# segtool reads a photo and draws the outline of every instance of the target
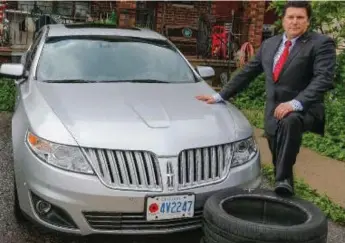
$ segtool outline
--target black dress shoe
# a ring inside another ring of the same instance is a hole
[[[275,192],[276,193],[282,196],[293,196],[294,194],[294,187],[292,182],[290,181],[292,180],[284,179],[286,180],[276,182],[276,185],[274,190]]]

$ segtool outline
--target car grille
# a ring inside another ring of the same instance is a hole
[[[152,191],[162,191],[162,184],[158,161],[155,155],[152,153],[144,151],[123,151],[117,150],[95,149],[86,148],[85,152],[97,173],[103,182],[110,187],[117,189],[124,189]]]
[[[178,219],[165,220],[157,221],[146,221],[145,213],[121,213],[99,212],[85,212],[83,213],[88,223],[93,229],[102,230],[134,230],[138,231],[143,230],[165,230],[167,229],[172,230],[185,227],[197,227],[201,226],[202,216],[202,209],[198,209],[200,210],[195,210],[194,217],[190,218]]]
[[[226,178],[229,171],[232,157],[232,148],[231,144],[227,144],[223,145],[219,145],[210,147],[191,149],[185,150],[180,153],[178,159],[178,175],[179,189],[184,189],[196,187],[201,186],[212,183],[216,183]]]

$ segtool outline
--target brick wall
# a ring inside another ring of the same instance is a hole
[[[242,1],[211,1],[211,6],[209,1],[193,1],[192,4],[182,4],[184,3],[174,1],[170,2],[165,2],[157,2],[156,15],[156,31],[161,32],[162,33],[164,25],[182,25],[188,27],[197,28],[199,16],[203,13],[208,13],[210,6],[211,8],[211,14],[218,18],[229,16],[231,15],[231,9],[237,11]],[[246,1],[244,8],[244,17],[252,20],[247,29],[244,25],[242,29],[242,34],[246,36],[248,40],[254,47],[256,49],[260,46],[262,38],[262,31],[264,22],[265,10],[265,1]],[[111,8],[116,8],[119,15],[119,25],[122,26],[135,24],[135,17],[136,1],[131,1],[122,0],[120,1],[103,1],[93,2],[92,9],[93,14],[96,12],[109,12]]]
[[[125,27],[134,26],[135,24],[135,20],[136,14],[135,9],[136,11],[136,2],[134,1],[130,1],[122,0],[117,2],[117,8],[119,16],[119,27]]]
[[[238,11],[239,6],[244,3],[241,1],[226,1],[222,2],[218,1],[211,1],[211,5],[209,1],[195,1],[190,4],[182,4],[184,3],[174,1],[170,2],[161,2],[157,2],[156,13],[156,31],[157,31],[162,33],[164,25],[182,25],[188,27],[197,28],[199,16],[203,13],[209,13],[209,7],[211,7],[211,14],[218,18],[229,16],[231,15],[231,9]],[[247,1],[244,5],[244,17],[251,20],[251,22],[246,29],[244,25],[242,29],[242,34],[246,36],[248,40],[254,47],[256,49],[260,46],[262,39],[262,34],[265,12],[265,1]],[[109,11],[111,7],[116,8],[119,15],[119,25],[122,26],[135,24],[135,17],[136,1],[131,1],[122,0],[120,1],[101,1],[93,3],[92,12],[104,11],[105,12]]]
[[[102,16],[104,19],[106,16],[106,14],[110,14],[113,10],[115,10],[117,14],[119,26],[122,27],[129,26],[133,26],[135,23],[135,16],[136,2],[134,1],[121,0],[119,1],[92,1],[91,6],[91,16],[97,18]]]
[[[262,33],[264,21],[265,11],[265,1],[248,1],[245,10],[245,16],[251,19],[251,22],[249,26],[248,35],[248,40],[254,47],[256,49],[261,46],[262,37]]]
[[[98,18],[98,15],[103,13],[110,12],[114,9],[116,9],[117,3],[117,1],[92,1],[91,4],[91,15],[93,16],[97,16]]]
[[[214,13],[213,13],[217,19],[229,19],[231,16],[232,11],[238,12],[240,8],[243,3],[243,1],[217,1],[214,5]]]
[[[166,25],[182,25],[197,28],[199,18],[202,13],[206,13],[208,10],[209,2],[205,1],[194,1],[192,5],[182,4],[177,4],[173,2],[158,2],[157,7],[157,13],[156,17],[157,29],[158,32],[162,32],[163,26]]]

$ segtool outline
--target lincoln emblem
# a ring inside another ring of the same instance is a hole
[[[174,178],[175,174],[174,176],[173,166],[171,161],[168,161],[166,165],[166,175],[167,179],[166,181],[168,190],[173,190],[174,188]]]

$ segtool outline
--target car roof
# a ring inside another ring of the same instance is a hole
[[[149,29],[139,28],[118,28],[113,25],[95,24],[92,23],[88,24],[53,24],[47,25],[48,30],[48,37],[52,37],[75,36],[91,35],[103,36],[101,35],[110,36],[118,36],[133,37],[149,39],[163,40],[167,40],[167,38],[160,34],[156,32]]]

